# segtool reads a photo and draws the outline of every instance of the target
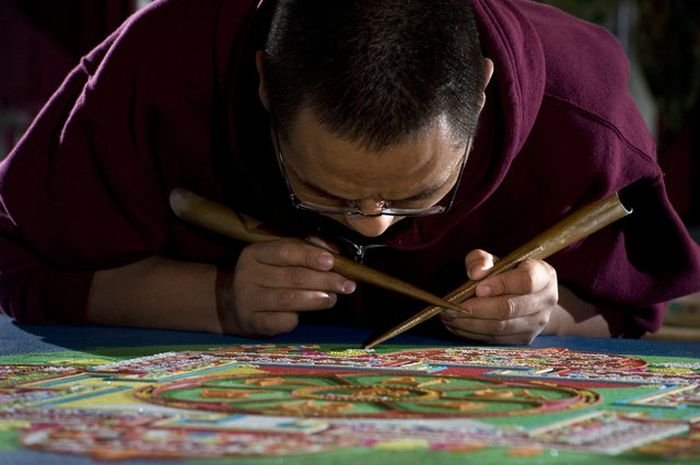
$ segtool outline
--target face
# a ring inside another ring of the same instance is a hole
[[[280,135],[278,150],[283,153],[285,170],[294,194],[302,201],[320,205],[342,207],[354,205],[360,208],[363,213],[377,216],[348,216],[340,214],[322,213],[366,237],[376,237],[383,233],[393,224],[402,220],[401,216],[380,215],[382,206],[389,208],[423,209],[438,204],[450,193],[458,179],[468,150],[465,143],[456,143],[450,134],[450,128],[442,116],[435,119],[430,127],[420,134],[388,149],[380,152],[373,152],[352,142],[339,138],[324,128],[316,119],[310,110],[304,109],[300,113],[288,134]]]

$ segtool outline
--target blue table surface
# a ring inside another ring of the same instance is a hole
[[[333,326],[302,325],[291,333],[267,339],[250,339],[231,336],[194,332],[88,326],[52,326],[18,325],[5,316],[0,315],[0,355],[14,355],[26,353],[49,352],[65,350],[87,350],[91,348],[193,345],[206,344],[216,346],[233,344],[266,342],[279,344],[292,343],[346,344],[359,346],[368,340],[370,333],[368,329]],[[625,339],[540,336],[529,347],[535,348],[556,347],[578,350],[612,353],[700,358],[700,343]],[[453,339],[439,339],[417,336],[409,332],[389,341],[390,343],[423,346],[458,345],[472,345],[468,341]]]

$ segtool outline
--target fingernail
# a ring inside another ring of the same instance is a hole
[[[343,283],[342,288],[342,292],[346,294],[350,294],[354,292],[356,289],[356,283],[352,281],[348,280],[347,280]]]
[[[484,271],[484,268],[480,265],[475,265],[469,268],[469,274],[472,279],[477,276],[479,275],[479,273]]]
[[[334,263],[334,259],[331,255],[326,253],[322,253],[319,257],[318,263],[325,269],[331,269]]]
[[[492,293],[492,289],[490,286],[486,285],[479,285],[476,289],[476,293],[477,297],[486,297],[491,295]]]
[[[447,319],[453,319],[457,318],[458,314],[453,310],[446,310],[442,312],[442,316]]]
[[[327,300],[327,305],[328,307],[332,307],[336,304],[337,300],[337,295],[334,293],[324,293],[323,297]]]

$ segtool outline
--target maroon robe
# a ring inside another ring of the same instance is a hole
[[[21,323],[85,322],[87,297],[93,273],[156,255],[207,263],[233,263],[243,245],[182,223],[168,210],[167,197],[173,187],[185,187],[298,234],[319,233],[341,243],[364,240],[313,215],[296,213],[289,206],[270,144],[267,116],[257,99],[254,53],[265,33],[270,4],[249,0],[162,0],[137,13],[81,61],[50,100],[0,169],[0,307]],[[495,73],[487,92],[487,100],[456,203],[447,214],[403,221],[362,250],[366,263],[442,295],[466,280],[462,257],[476,247],[503,256],[577,207],[629,186],[624,199],[635,211],[630,217],[562,251],[548,260],[557,269],[559,281],[584,299],[600,306],[618,335],[636,336],[659,327],[666,300],[700,289],[700,253],[668,201],[653,142],[627,90],[628,63],[620,46],[608,32],[547,6],[516,0],[473,0],[485,54],[495,62]],[[352,296],[341,297],[337,308],[320,315],[336,322],[391,325],[423,305],[366,285]]]

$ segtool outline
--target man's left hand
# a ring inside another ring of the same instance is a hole
[[[512,270],[487,278],[477,286],[475,296],[461,303],[468,313],[461,313],[446,309],[441,314],[441,319],[449,331],[464,338],[496,344],[529,344],[550,325],[550,321],[559,304],[557,273],[554,268],[543,260],[527,260]],[[474,250],[467,255],[465,262],[470,279],[477,280],[487,275],[495,260],[494,256],[482,250]]]

